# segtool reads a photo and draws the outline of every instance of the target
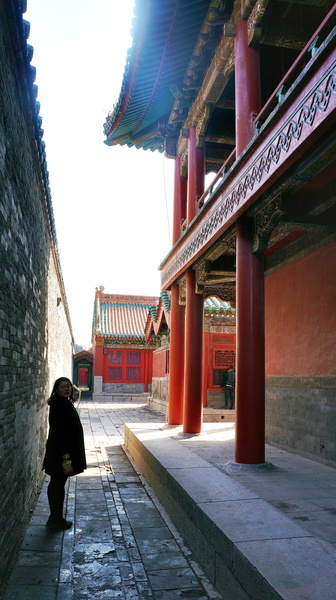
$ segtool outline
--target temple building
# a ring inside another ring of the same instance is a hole
[[[336,59],[335,40],[336,8],[334,0],[167,0],[163,2],[136,0],[132,47],[129,53],[120,95],[105,124],[106,143],[160,152],[175,162],[173,248],[160,264],[162,292],[170,292],[169,401],[168,424],[182,424],[184,434],[201,432],[204,397],[204,302],[211,296],[236,306],[236,436],[234,461],[239,464],[264,464],[266,441],[281,448],[332,465],[336,465],[336,342],[336,200],[335,189],[336,167]],[[214,173],[210,185],[205,189],[205,174]],[[100,333],[98,350],[102,352],[105,337]]]
[[[92,338],[94,361],[94,393],[108,392],[113,393],[143,393],[151,390],[152,372],[152,355],[155,344],[153,340],[145,341],[145,327],[149,309],[158,302],[159,297],[119,295],[115,295],[104,293],[104,286],[96,288],[94,305]]]
[[[236,340],[235,311],[228,302],[221,301],[214,297],[208,297],[204,303],[203,350],[203,358],[201,366],[203,370],[203,407],[209,409],[216,409],[223,408],[224,400],[222,381],[222,374],[231,366],[235,367],[236,351]],[[153,352],[152,388],[149,403],[151,407],[166,413],[168,412],[168,395],[169,373],[170,343],[170,293],[162,290],[158,305],[150,308],[145,329],[145,338],[147,342],[151,339],[156,340],[156,348]],[[208,420],[214,421],[219,420],[234,421],[234,415],[215,411],[207,411],[203,416],[203,421]]]

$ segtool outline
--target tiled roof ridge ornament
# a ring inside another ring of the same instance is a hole
[[[217,313],[223,312],[225,314],[229,313],[234,314],[235,314],[235,309],[231,307],[230,303],[225,301],[218,300],[217,298],[213,296],[206,299],[204,303],[204,310],[207,312],[212,313],[216,312]]]
[[[167,312],[170,311],[170,294],[166,291],[161,291],[161,295],[162,301],[164,308]]]
[[[150,306],[149,310],[152,316],[154,321],[156,320],[157,312],[157,307],[153,305],[151,306]]]
[[[101,285],[102,286],[96,287],[96,295],[97,297],[101,297],[103,294],[105,287]]]

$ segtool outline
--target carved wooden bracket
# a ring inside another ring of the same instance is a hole
[[[248,44],[251,46],[256,46],[259,42],[261,35],[261,28],[262,22],[269,0],[257,0],[248,19]]]
[[[211,110],[209,105],[204,105],[202,113],[202,117],[198,120],[196,127],[196,146],[201,149],[204,145],[205,138],[205,134],[208,124],[210,118]]]
[[[228,229],[220,239],[206,254],[206,259],[213,261],[223,254],[235,255],[236,249],[236,245],[235,226],[233,226]]]
[[[271,234],[281,219],[283,219],[285,212],[282,210],[281,205],[282,196],[279,194],[276,196],[267,202],[269,203],[263,205],[261,209],[254,214],[255,232],[255,236],[253,246],[253,252],[258,253],[263,253],[266,251]]]
[[[208,274],[210,270],[211,265],[211,261],[202,259],[197,263],[196,262],[195,271],[196,278],[195,291],[198,294],[202,294],[205,288]]]
[[[185,276],[181,278],[182,279],[178,282],[179,286],[179,305],[185,305],[186,303],[186,278]]]
[[[180,175],[184,177],[186,177],[188,173],[188,153],[186,148],[186,151],[181,155],[180,160]]]
[[[222,301],[230,302],[231,305],[234,309],[236,305],[236,287],[235,283],[222,283],[224,284],[211,286],[212,285],[207,285],[205,289],[205,299],[210,296],[214,296],[218,297]]]

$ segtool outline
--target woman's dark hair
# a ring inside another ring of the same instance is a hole
[[[70,399],[72,403],[74,401],[73,394],[73,385],[71,381],[66,377],[59,377],[55,382],[49,399],[48,400],[48,404],[50,404],[50,403],[57,394],[57,390],[59,385],[62,381],[66,381],[66,382],[70,383],[71,387],[71,392]]]

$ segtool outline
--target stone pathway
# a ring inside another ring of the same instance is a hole
[[[72,529],[65,532],[51,532],[44,526],[48,515],[47,488],[48,476],[45,481],[20,551],[16,565],[11,576],[4,600],[114,600],[150,600],[220,600],[221,596],[213,589],[149,487],[132,465],[123,450],[123,422],[163,422],[163,415],[147,408],[143,402],[125,401],[112,402],[107,400],[93,401],[87,400],[81,402],[79,410],[84,429],[87,452],[88,469],[83,474],[69,479],[66,498],[67,519],[72,520],[74,524]]]

